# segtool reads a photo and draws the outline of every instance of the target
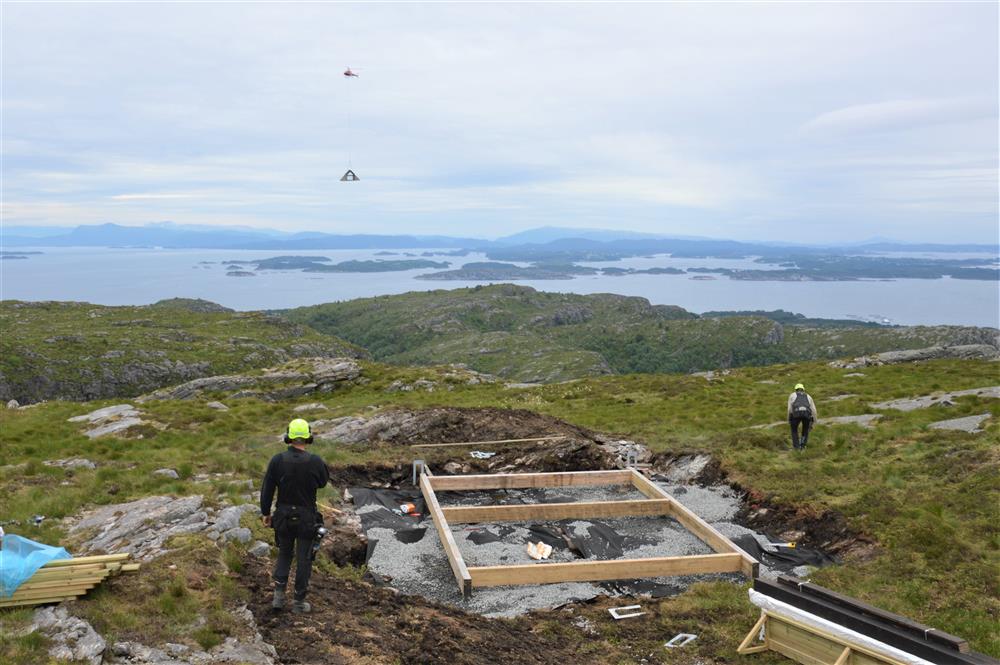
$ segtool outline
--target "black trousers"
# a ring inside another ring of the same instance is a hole
[[[294,599],[303,600],[307,594],[312,566],[312,546],[314,541],[316,528],[316,512],[308,509],[287,507],[278,505],[272,517],[272,525],[275,531],[275,540],[279,551],[273,575],[274,584],[283,588],[287,586],[293,555],[296,561],[296,569],[294,589]]]
[[[794,449],[805,449],[812,424],[812,418],[805,418],[791,417],[789,420],[791,430],[792,444]],[[801,424],[801,438],[799,434],[799,427]]]

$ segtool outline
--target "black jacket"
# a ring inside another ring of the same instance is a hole
[[[262,485],[260,505],[262,515],[270,515],[275,489],[278,493],[277,500],[278,504],[294,505],[315,509],[317,490],[325,486],[329,481],[329,473],[325,463],[319,456],[289,446],[285,452],[277,454],[270,460]]]

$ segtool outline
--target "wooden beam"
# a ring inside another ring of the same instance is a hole
[[[96,583],[80,584],[67,585],[58,589],[41,589],[22,591],[19,589],[11,596],[5,600],[16,601],[26,599],[40,598],[56,596],[75,596],[84,595],[86,592],[94,587]]]
[[[110,570],[115,571],[120,569],[123,564],[117,563],[110,563],[104,564],[97,563],[93,564],[85,564],[52,568],[39,568],[34,575],[48,576],[46,575],[59,575],[69,573],[76,573],[92,571]]]
[[[108,569],[102,569],[81,571],[77,571],[66,569],[54,569],[43,574],[43,571],[39,570],[30,578],[30,581],[37,582],[59,580],[63,580],[93,576],[105,572],[110,573],[117,572],[118,568]]]
[[[46,569],[69,566],[77,566],[86,564],[105,563],[111,563],[124,561],[130,557],[130,553],[119,553],[121,554],[100,555],[53,560],[43,565],[42,568]]]
[[[845,647],[835,663],[832,665],[847,665],[847,664],[852,652],[850,647]]]
[[[98,584],[106,578],[107,574],[96,576],[89,576],[64,580],[59,580],[43,581],[37,582],[32,579],[30,579],[20,586],[18,588],[15,593],[25,590],[48,589],[57,588],[81,584]]]
[[[631,470],[614,470],[612,471],[593,471],[538,473],[495,474],[446,476],[436,476],[431,479],[432,487],[436,490],[458,490],[503,489],[545,487],[621,485],[631,482]]]
[[[565,563],[547,563],[501,566],[475,567],[469,568],[473,587],[554,583],[574,581],[597,581],[711,573],[741,572],[741,557],[734,553],[706,555],[601,561],[585,561]]]
[[[77,598],[74,594],[69,596],[56,596],[49,598],[25,599],[17,601],[13,601],[9,598],[0,601],[0,608],[25,606],[56,603]]]
[[[664,499],[670,501],[672,506],[671,515],[689,531],[718,553],[738,553],[743,561],[740,571],[750,579],[754,579],[758,576],[759,564],[756,559],[734,545],[731,541],[700,517],[675,499],[668,493],[635,469],[630,469],[632,485],[647,497],[655,499]]]
[[[428,509],[431,515],[450,565],[454,574],[463,598],[470,598],[472,589],[472,582],[471,577],[455,541],[447,521],[442,512],[431,484],[431,477],[421,473],[420,478],[420,487]]]
[[[494,440],[465,442],[439,443],[429,444],[411,444],[410,448],[432,448],[445,447],[478,446],[503,444],[537,442],[559,440],[567,438],[565,435],[556,435],[543,437],[515,439]]]
[[[765,624],[768,616],[762,612],[760,617],[737,648],[737,653],[741,654],[754,653],[758,651],[762,651],[767,649],[766,642],[762,645],[751,647],[750,645],[756,638],[760,630]]]
[[[664,500],[635,500],[631,501],[611,501],[535,504],[498,505],[464,507],[446,507],[441,510],[448,522],[453,524],[487,522],[573,519],[582,518],[602,518],[635,516],[668,515],[671,510],[671,502]]]

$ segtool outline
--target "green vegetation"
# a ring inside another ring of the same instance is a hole
[[[318,399],[328,406],[324,418],[370,413],[370,407],[485,406],[532,409],[581,425],[640,439],[657,452],[710,451],[735,482],[776,504],[818,515],[833,509],[877,544],[868,557],[821,570],[813,576],[816,582],[969,639],[974,649],[1000,656],[998,569],[1000,565],[1000,402],[972,397],[960,398],[954,407],[883,413],[883,421],[871,431],[852,426],[818,427],[805,453],[791,454],[785,429],[749,429],[752,425],[781,420],[789,387],[803,380],[826,417],[870,412],[872,401],[997,384],[997,363],[976,361],[935,361],[920,364],[869,367],[858,378],[819,362],[739,369],[710,381],[697,376],[645,375],[595,377],[563,384],[511,390],[499,384],[465,385],[459,382],[439,391],[387,392],[390,383],[426,378],[443,384],[447,368],[403,368],[363,362],[363,382]],[[0,435],[6,466],[0,467],[0,515],[22,521],[39,512],[49,517],[40,525],[10,529],[40,540],[59,543],[64,535],[58,519],[93,504],[116,503],[154,494],[205,494],[209,503],[236,499],[246,492],[242,479],[258,480],[294,405],[318,400],[314,394],[295,401],[228,400],[229,412],[211,410],[201,400],[148,402],[141,407],[167,429],[148,432],[144,440],[86,439],[68,418],[108,404],[52,402],[29,409],[0,411]],[[234,630],[219,610],[240,593],[232,577],[241,565],[241,552],[223,550],[197,537],[175,542],[177,571],[149,563],[132,583],[123,578],[115,594],[98,590],[77,606],[99,629],[115,636],[144,635],[211,645]],[[665,626],[699,625],[698,656],[726,660],[754,618],[743,588],[722,582],[697,586],[679,598],[655,602],[657,618]],[[315,450],[333,464],[407,464],[412,456],[408,447],[317,444]],[[933,420],[991,412],[985,433],[974,435],[928,429]],[[0,644],[0,659],[27,663],[44,648],[37,638],[7,637]],[[596,649],[630,639],[612,624],[581,648]],[[82,456],[98,463],[96,470],[53,468],[42,460]],[[563,631],[556,616],[539,619],[539,630]],[[182,470],[180,480],[151,475],[162,466]],[[207,626],[194,635],[190,621],[194,614],[205,617]],[[5,622],[17,626],[28,614],[0,613]],[[263,528],[246,515],[243,523],[263,538]],[[442,463],[449,451],[432,451],[430,463]],[[198,483],[197,474],[227,474]],[[845,393],[855,396],[835,402],[828,398]],[[342,573],[355,580],[359,573],[349,569]]]
[[[890,350],[920,348],[938,344],[995,343],[996,332],[983,329],[947,327],[888,328],[865,325],[832,329],[827,325],[783,325],[766,316],[699,317],[678,307],[652,305],[643,298],[607,294],[583,295],[548,293],[513,285],[497,285],[376,297],[288,310],[283,315],[367,348],[376,359],[392,363],[418,364],[459,363],[515,381],[556,381],[597,374],[682,372],[861,355]]]
[[[296,356],[359,356],[365,353],[352,344],[280,318],[257,312],[237,313],[201,300],[175,299],[148,306],[109,307],[82,303],[1,301],[0,310],[0,399],[26,403],[53,398],[86,399],[135,395],[164,386],[204,376],[223,374],[278,364]]]

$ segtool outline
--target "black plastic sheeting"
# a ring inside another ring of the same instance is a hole
[[[393,530],[397,540],[406,544],[411,544],[420,541],[426,533],[426,527],[418,527],[426,508],[425,501],[418,490],[401,490],[375,489],[355,487],[348,489],[356,508],[373,505],[378,506],[376,510],[370,510],[359,514],[363,530],[367,533],[370,528],[384,528]],[[400,510],[400,506],[405,503],[414,503],[416,515],[403,514]],[[370,539],[366,557],[366,563],[373,552],[377,539]]]
[[[769,552],[763,549],[757,540],[752,535],[748,534],[732,539],[733,543],[768,567],[783,572],[789,572],[796,567],[804,565],[819,567],[832,564],[838,562],[835,558],[820,551],[804,548],[779,547],[777,552]]]
[[[583,536],[572,533],[569,527],[571,520],[565,520],[553,523],[536,523],[527,525],[528,535],[524,542],[543,542],[556,549],[573,551],[578,557],[586,559],[608,560],[622,557],[625,549],[655,543],[653,539],[622,535],[603,522],[594,521],[587,528],[587,535]],[[467,537],[475,544],[498,542],[514,531],[513,527],[507,526],[478,529]]]

